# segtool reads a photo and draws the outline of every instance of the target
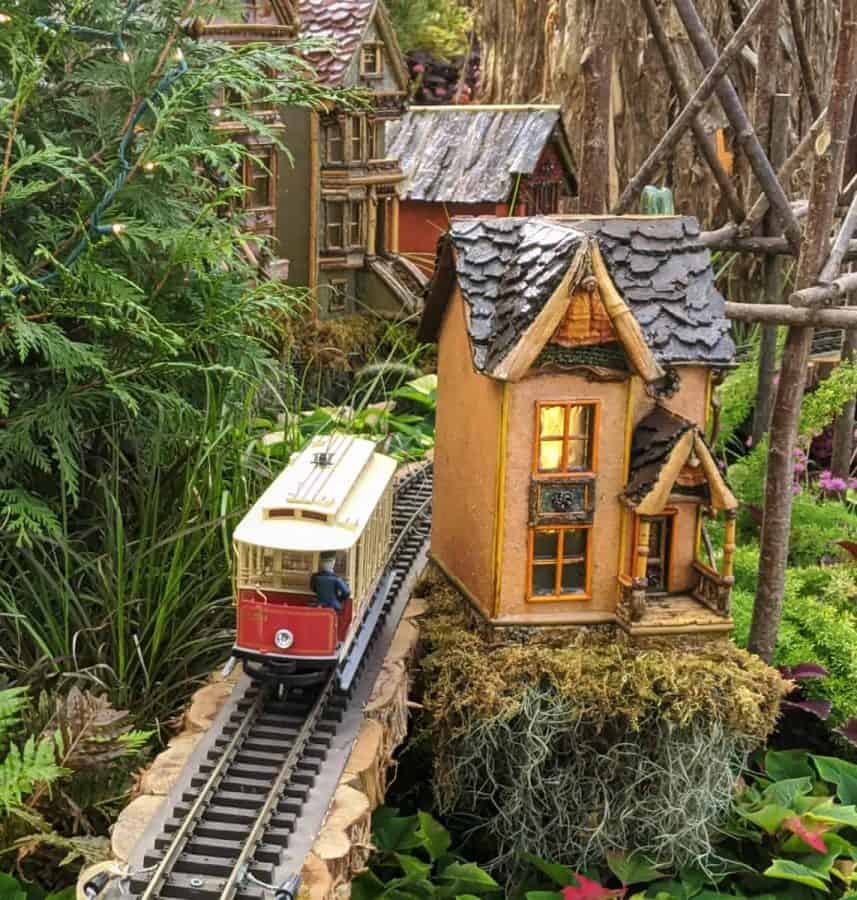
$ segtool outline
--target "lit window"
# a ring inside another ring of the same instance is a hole
[[[326,247],[341,249],[344,247],[345,225],[345,201],[326,201]]]
[[[328,163],[342,163],[344,160],[344,146],[343,133],[341,123],[337,122],[327,126],[325,133],[326,159]]]
[[[535,599],[582,598],[588,594],[589,572],[590,527],[569,526],[554,528],[537,528],[531,530],[530,561],[530,596]]]
[[[353,117],[351,121],[351,160],[357,162],[364,160],[365,148],[365,144],[364,140],[365,134],[365,120],[361,117]]]
[[[363,47],[361,58],[361,73],[366,76],[380,76],[383,72],[383,49],[381,45],[368,45]]]
[[[540,404],[538,408],[538,443],[537,472],[545,474],[550,473],[555,474],[589,472],[594,470],[594,438],[597,405],[593,403],[562,403],[558,404]]]
[[[363,214],[364,204],[362,200],[351,200],[350,205],[349,238],[349,246],[361,246],[363,242]]]

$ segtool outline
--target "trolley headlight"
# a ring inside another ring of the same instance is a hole
[[[294,642],[294,636],[292,632],[287,629],[280,629],[275,633],[274,640],[275,644],[279,649],[286,650],[292,646]]]

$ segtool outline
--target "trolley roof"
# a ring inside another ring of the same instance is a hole
[[[261,496],[235,530],[234,541],[273,549],[311,551],[348,549],[357,542],[378,502],[395,474],[396,461],[375,451],[374,442],[342,434],[316,436],[292,461]]]

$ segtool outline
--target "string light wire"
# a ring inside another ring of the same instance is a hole
[[[163,76],[150,94],[140,102],[121,139],[118,152],[119,169],[111,186],[103,195],[90,217],[88,229],[60,264],[64,270],[70,268],[83,253],[93,238],[102,235],[119,236],[126,228],[121,222],[102,226],[100,219],[127,181],[133,167],[128,157],[129,148],[142,118],[151,110],[156,99],[168,95],[177,81],[188,72],[189,68],[183,52],[178,48],[172,56],[177,65]],[[130,59],[123,37],[131,16],[143,0],[131,0],[115,33],[86,27],[72,25],[47,17],[38,17],[35,21],[40,27],[56,31],[66,31],[85,40],[94,41],[110,41],[124,62]],[[60,275],[60,269],[55,269],[29,283],[23,283],[13,286],[10,290],[15,297],[26,292],[34,285],[44,286],[56,280]]]

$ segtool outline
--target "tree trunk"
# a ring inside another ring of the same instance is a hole
[[[584,92],[583,113],[581,123],[582,143],[578,181],[579,187],[579,211],[583,213],[598,214],[606,213],[609,205],[609,183],[610,161],[609,147],[612,52],[609,48],[603,28],[595,26],[590,36],[590,44],[585,53],[582,65]]]
[[[768,662],[773,658],[782,611],[784,586],[790,534],[794,456],[800,408],[804,392],[813,326],[789,328],[782,364],[775,408],[771,427],[758,585],[748,647]],[[840,186],[857,75],[857,0],[842,0],[841,24],[826,127],[829,141],[817,144],[815,161],[806,230],[798,265],[797,285],[800,290],[813,286],[827,258],[829,236],[833,223]]]

